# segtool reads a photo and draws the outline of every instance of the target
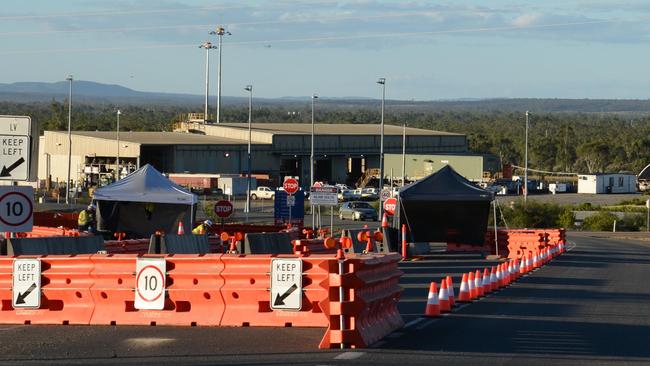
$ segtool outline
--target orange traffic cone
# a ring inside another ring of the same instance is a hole
[[[180,221],[178,223],[178,228],[177,235],[184,235],[185,231],[184,233],[184,228],[183,223],[184,222]]]
[[[468,283],[468,277],[467,273],[464,273],[462,277],[459,293],[458,301],[461,302],[469,302],[471,301],[470,290]]]
[[[450,303],[450,305],[452,308],[455,304],[455,297],[452,279],[451,276],[447,276],[445,280],[446,280],[447,284],[447,290]]]
[[[498,285],[497,270],[497,269],[494,265],[491,269],[490,280],[491,287],[491,291],[497,291],[499,287]]]
[[[484,295],[485,294],[489,294],[492,290],[490,275],[490,270],[487,268],[485,268],[483,274],[483,279],[482,286]]]
[[[539,254],[539,250],[536,250],[536,251],[533,257],[533,268],[538,268],[540,267]]]
[[[503,275],[501,271],[501,265],[497,265],[496,268],[497,287],[498,288],[504,287],[503,286]]]
[[[512,282],[511,275],[511,263],[509,262],[507,262],[503,264],[504,270],[503,269],[504,277],[504,283],[506,286],[508,285]]]
[[[450,312],[451,310],[451,306],[448,294],[448,290],[446,280],[442,279],[441,283],[441,287],[439,293],[438,298],[440,306],[440,311],[443,312]]]
[[[474,272],[470,271],[468,277],[468,283],[470,298],[470,299],[475,300],[478,296],[477,290],[475,285],[476,285]]]
[[[437,291],[437,287],[435,282],[431,282],[424,316],[429,317],[435,317],[440,316],[440,305]]]
[[[519,275],[520,277],[524,275],[526,272],[526,263],[525,256],[521,258],[519,269]]]
[[[484,297],[482,296],[486,294],[483,291],[483,278],[481,275],[481,270],[476,269],[476,274],[474,274],[474,286],[476,289],[476,296],[479,297]]]
[[[387,214],[384,212],[381,224],[382,229],[383,228],[388,228],[389,226],[388,221]]]
[[[530,251],[527,255],[526,260],[526,272],[528,272],[532,271],[533,267],[533,259],[532,254]]]

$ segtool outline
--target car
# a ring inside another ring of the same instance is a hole
[[[369,203],[365,202],[357,201],[352,201],[350,202],[346,202],[342,204],[339,210],[339,219],[343,220],[348,219],[355,221],[358,220],[365,220],[378,221],[378,214],[376,209],[372,207]]]
[[[339,201],[348,201],[353,200],[355,199],[354,190],[346,189],[340,189],[338,193],[338,197]]]
[[[256,189],[251,191],[250,197],[254,200],[261,199],[269,199],[273,200],[275,196],[275,191],[272,190],[268,187],[264,186],[260,186]]]
[[[363,188],[361,192],[361,199],[365,200],[372,201],[379,199],[379,190],[376,188]]]

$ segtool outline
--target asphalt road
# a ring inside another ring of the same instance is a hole
[[[428,283],[447,274],[455,275],[456,282],[460,273],[491,264],[475,256],[442,254],[433,254],[420,261],[406,262],[401,266],[405,273],[402,283],[405,290],[399,307],[408,325],[366,350],[316,350],[324,329],[278,328],[190,328],[107,326],[103,327],[71,326],[0,326],[0,362],[13,363],[20,360],[36,364],[285,364],[325,365],[359,363],[387,364],[532,365],[564,364],[650,364],[650,349],[647,345],[650,335],[650,288],[646,282],[650,275],[650,242],[647,237],[610,237],[605,233],[591,234],[579,233],[569,237],[576,245],[573,250],[507,288],[436,320],[420,318],[425,305]]]

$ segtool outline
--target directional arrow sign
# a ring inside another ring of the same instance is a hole
[[[271,260],[271,308],[275,310],[300,310],[302,306],[302,260],[299,258],[276,258]]]
[[[10,177],[12,171],[25,162],[25,158],[21,157],[19,159],[8,167],[4,165],[0,173],[0,177]]]
[[[12,294],[12,304],[13,308],[19,308],[36,309],[40,307],[41,299],[41,263],[39,259],[15,259],[13,263],[13,270],[12,275],[13,279]]]

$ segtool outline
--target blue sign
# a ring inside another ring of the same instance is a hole
[[[299,191],[292,195],[293,199],[287,199],[289,195],[283,190],[276,190],[274,201],[274,218],[276,224],[287,224],[291,218],[291,225],[304,226],[304,192],[301,188]]]

